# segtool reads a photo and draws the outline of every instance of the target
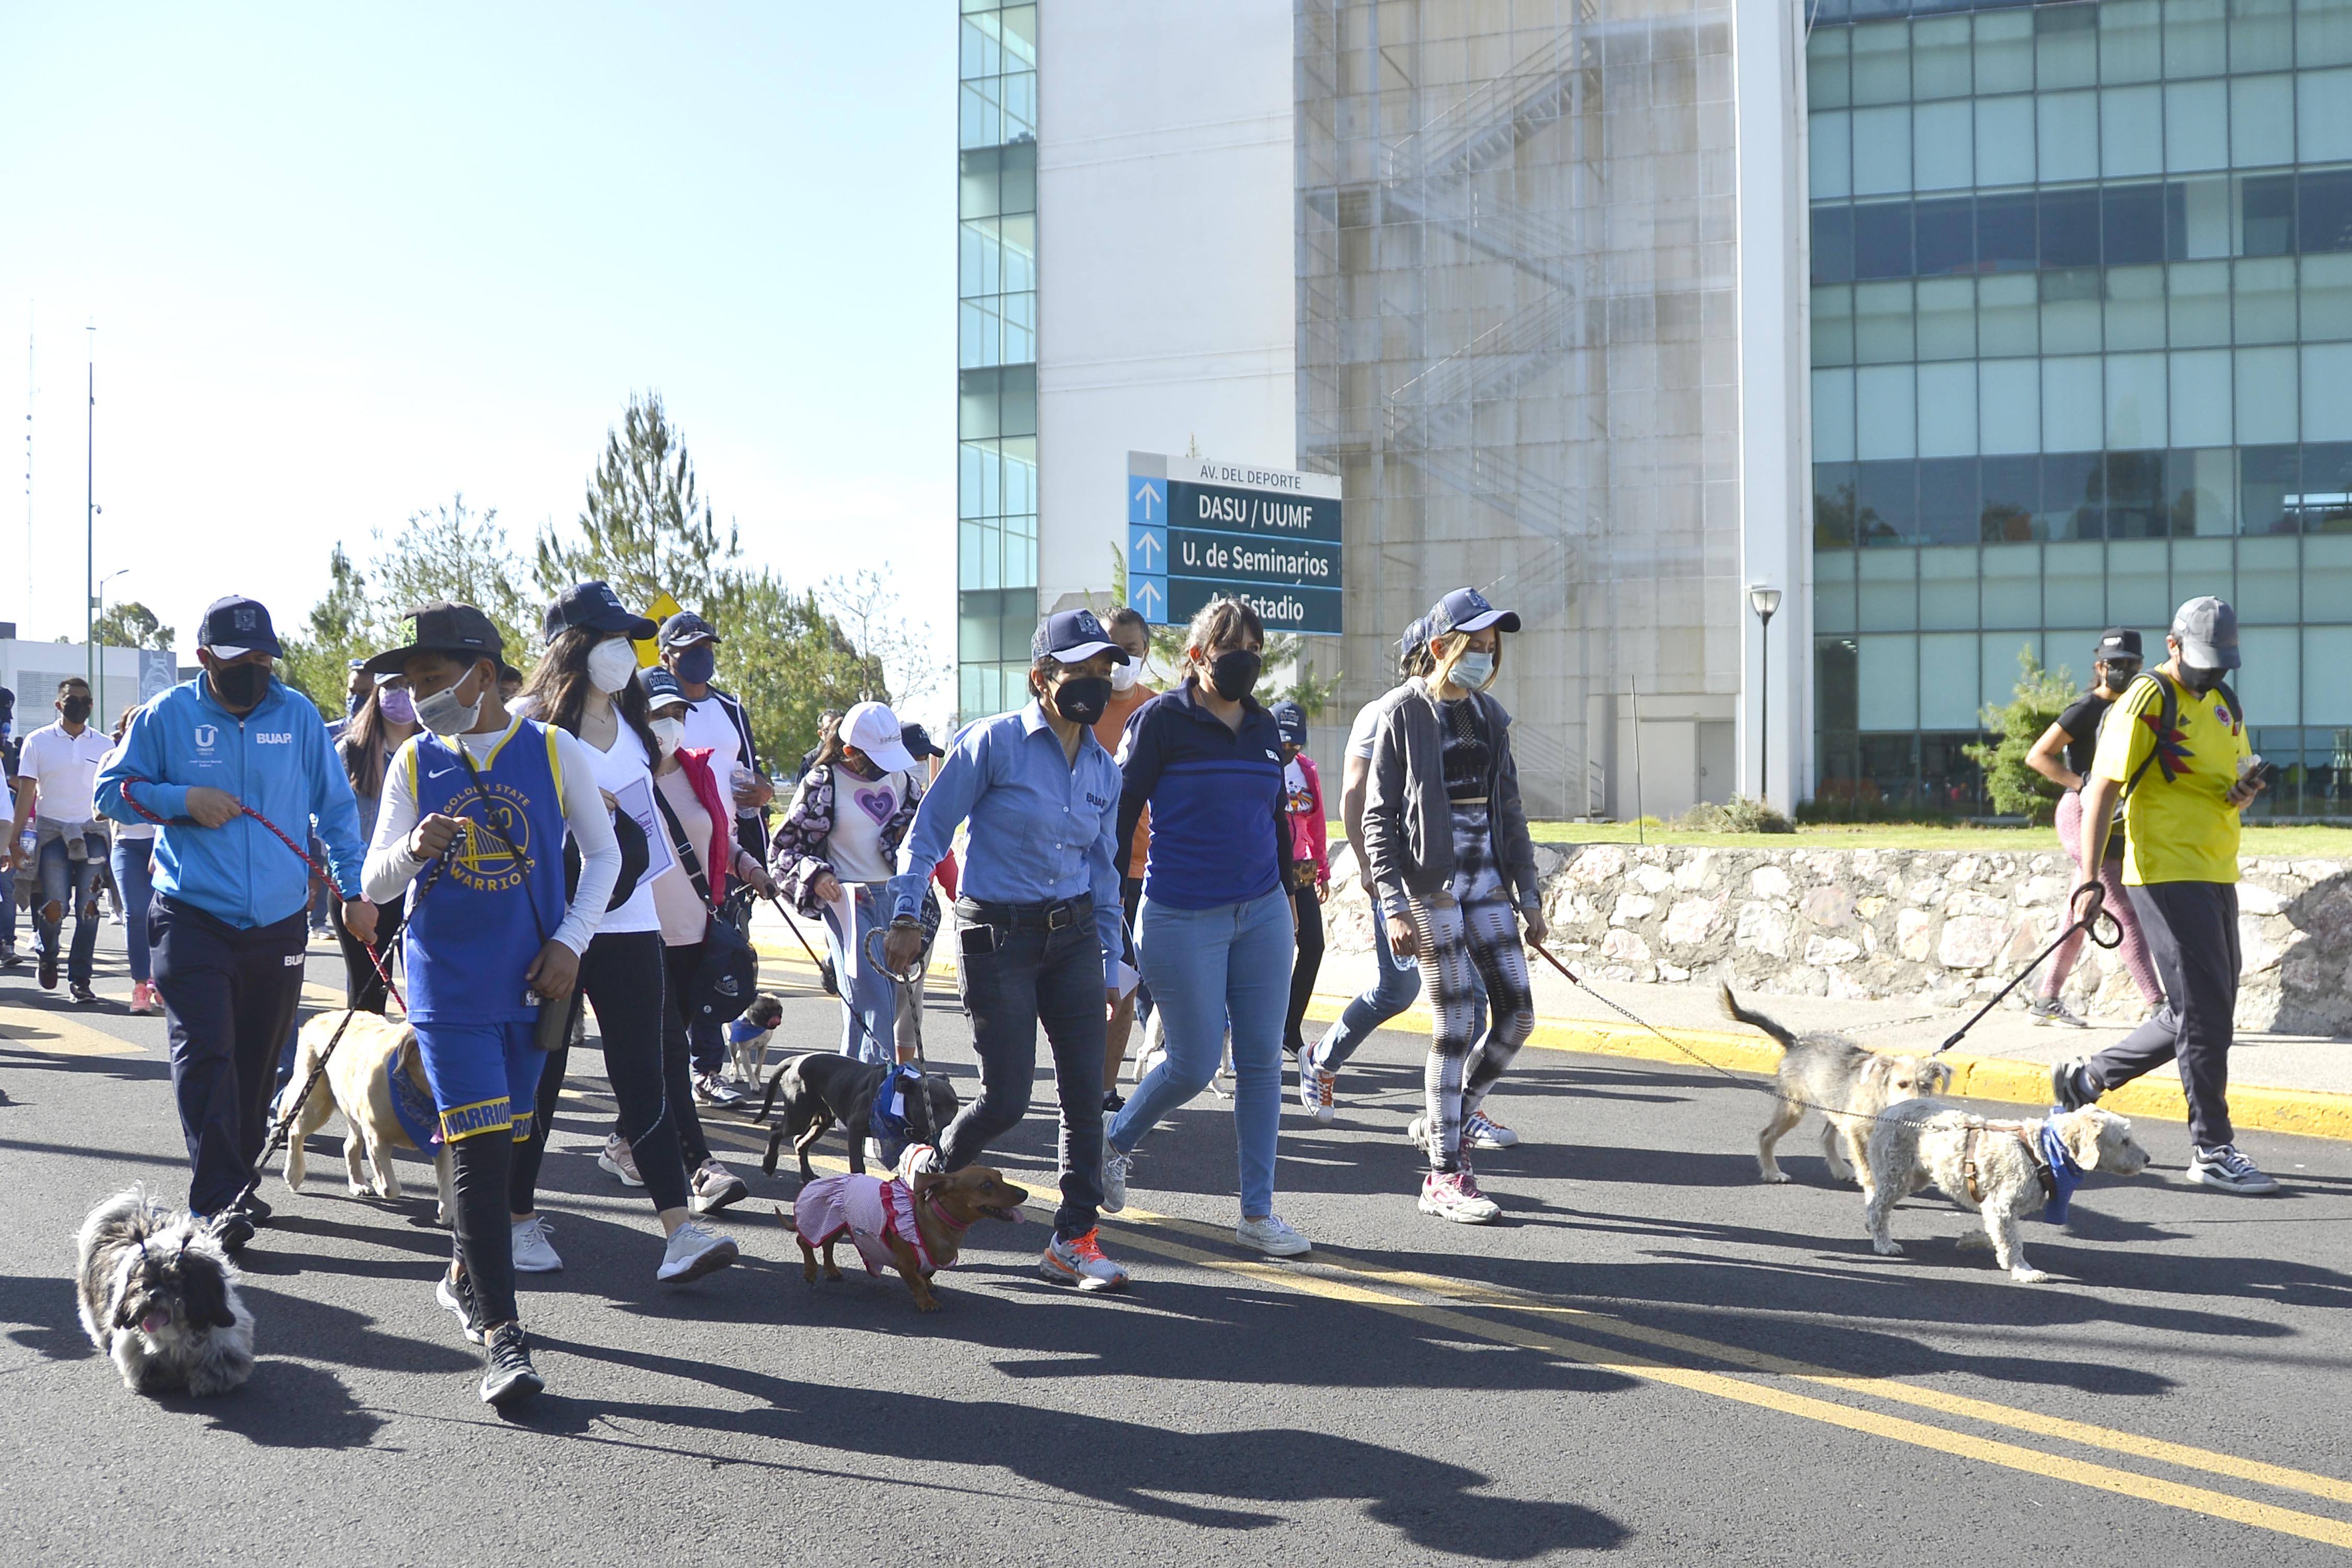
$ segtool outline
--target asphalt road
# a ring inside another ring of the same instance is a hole
[[[755,1191],[730,1217],[744,1263],[684,1289],[657,1286],[658,1231],[647,1205],[593,1164],[610,1112],[593,1049],[579,1054],[542,1188],[566,1271],[525,1280],[524,1310],[551,1391],[507,1418],[476,1402],[478,1360],[430,1295],[447,1242],[430,1224],[430,1170],[411,1160],[404,1204],[355,1201],[341,1186],[340,1121],[314,1142],[309,1186],[264,1188],[279,1213],[246,1263],[261,1362],[246,1389],[211,1402],[132,1396],[80,1333],[68,1278],[71,1233],[92,1203],[135,1178],[185,1194],[160,1021],[66,1009],[22,970],[0,982],[0,1189],[14,1199],[0,1241],[1,1561],[11,1563],[1090,1563],[1525,1561],[1605,1554],[1633,1563],[2052,1560],[2091,1564],[2339,1562],[2352,1540],[2345,1311],[2352,1303],[2352,1145],[2253,1135],[2246,1145],[2293,1188],[2277,1200],[2236,1199],[2180,1185],[2183,1130],[2144,1126],[2158,1170],[2084,1187],[2068,1229],[2028,1225],[2031,1256],[2063,1282],[2019,1288],[1953,1242],[1974,1222],[1929,1194],[1898,1212],[1905,1258],[1871,1254],[1853,1191],[1831,1186],[1808,1128],[1782,1147],[1795,1185],[1759,1185],[1751,1150],[1763,1100],[1698,1071],[1532,1050],[1493,1103],[1527,1142],[1480,1162],[1505,1223],[1454,1228],[1414,1212],[1415,1157],[1401,1135],[1421,1083],[1416,1040],[1382,1035],[1343,1079],[1335,1128],[1285,1113],[1279,1209],[1319,1245],[1307,1261],[1265,1263],[1236,1250],[1230,1106],[1204,1096],[1143,1145],[1129,1215],[1103,1233],[1137,1278],[1128,1295],[1081,1299],[1034,1278],[1043,1225],[976,1229],[939,1316],[919,1317],[894,1278],[809,1288],[772,1209],[792,1188],[756,1171],[761,1132],[709,1114]],[[1012,1179],[1049,1191],[1050,1124],[1035,1117],[1001,1147]],[[829,1046],[838,1013],[782,970],[793,1044]],[[929,1016],[934,1058],[970,1089],[969,1034],[945,998]],[[310,977],[337,985],[341,966],[318,947]],[[111,957],[100,990],[128,994]]]

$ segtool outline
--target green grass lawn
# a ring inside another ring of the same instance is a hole
[[[1633,824],[1531,823],[1532,837],[1546,844],[1633,843],[1752,847],[1972,849],[2025,852],[2058,847],[2055,834],[2050,828],[1952,826],[1916,825],[1805,826],[1792,835],[1746,835],[1652,828],[1638,831]],[[2248,826],[2242,832],[2242,853],[2252,857],[2313,858],[2352,860],[2352,826]]]

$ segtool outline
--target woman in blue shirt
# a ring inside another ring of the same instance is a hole
[[[1282,1045],[1295,937],[1294,912],[1283,879],[1290,851],[1279,726],[1250,695],[1263,667],[1264,631],[1257,613],[1237,599],[1204,605],[1189,626],[1183,683],[1139,708],[1123,740],[1118,843],[1127,843],[1148,803],[1153,823],[1136,936],[1140,966],[1162,1020],[1166,1053],[1111,1125],[1104,1164],[1104,1208],[1120,1211],[1133,1152],[1150,1128],[1206,1088],[1221,1061],[1231,1026],[1243,1244],[1273,1257],[1304,1254],[1311,1244],[1271,1211],[1281,1099]]]
[[[1061,1205],[1039,1270],[1049,1280],[1089,1290],[1118,1289],[1129,1277],[1099,1251],[1096,1216],[1101,1205],[1103,1061],[1108,1006],[1118,994],[1112,968],[1122,950],[1120,887],[1112,834],[1120,802],[1119,771],[1090,731],[1110,698],[1109,670],[1128,658],[1088,610],[1049,616],[1033,640],[1032,700],[1024,709],[970,724],[956,737],[900,847],[884,956],[894,973],[911,970],[926,940],[919,914],[930,877],[961,822],[971,825],[955,910],[961,926],[958,979],[982,1068],[982,1092],[945,1131],[939,1153],[948,1172],[966,1166],[1024,1117],[1030,1102],[1040,1022],[1053,1051],[1061,1118]]]

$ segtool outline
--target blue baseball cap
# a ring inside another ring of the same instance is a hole
[[[234,659],[258,649],[281,658],[283,650],[275,634],[268,610],[257,601],[242,595],[228,595],[216,600],[205,610],[197,643],[220,659]]]
[[[606,633],[622,632],[635,641],[653,639],[657,630],[655,621],[626,609],[614,591],[604,581],[591,581],[572,585],[547,609],[543,620],[543,636],[550,644],[567,629],[586,629]]]
[[[1283,742],[1305,748],[1307,733],[1307,717],[1302,706],[1294,700],[1285,700],[1273,705],[1270,711],[1276,723]]]
[[[1111,654],[1115,664],[1123,665],[1129,662],[1127,652],[1112,640],[1092,610],[1083,608],[1056,612],[1043,618],[1032,642],[1032,662],[1050,657],[1064,664],[1081,662],[1105,651]]]
[[[924,725],[915,722],[908,722],[901,727],[901,742],[912,756],[919,760],[932,757],[944,757],[947,753],[933,742]]]
[[[1494,626],[1502,631],[1516,633],[1520,629],[1520,618],[1516,612],[1496,610],[1476,589],[1465,587],[1446,594],[1427,616],[1426,637],[1430,639],[1456,633],[1472,632]]]
[[[637,679],[646,694],[649,709],[656,709],[670,704],[689,705],[676,676],[663,666],[643,667],[637,672]]]

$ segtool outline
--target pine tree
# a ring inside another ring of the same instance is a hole
[[[604,450],[588,486],[575,539],[568,539],[550,524],[538,535],[533,572],[542,595],[551,600],[574,583],[601,579],[612,586],[625,605],[646,605],[664,591],[715,624],[730,618],[741,588],[740,535],[732,521],[722,529],[698,489],[683,437],[668,421],[658,393],[632,397],[619,430],[608,430]]]

